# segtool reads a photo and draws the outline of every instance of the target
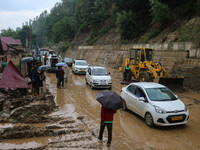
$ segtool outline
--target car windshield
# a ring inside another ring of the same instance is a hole
[[[65,58],[64,61],[71,62],[72,62],[72,59],[70,58]]]
[[[108,71],[106,69],[102,68],[97,68],[99,69],[92,69],[91,71],[91,75],[98,76],[102,76],[109,75]]]
[[[76,62],[76,65],[85,66],[89,65],[86,63],[88,62],[81,61],[83,62]]]
[[[146,89],[145,89],[149,98],[151,99],[149,100],[156,101],[168,101],[175,100],[177,99],[175,95],[167,88],[148,88]]]

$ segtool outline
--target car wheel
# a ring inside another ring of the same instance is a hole
[[[87,86],[88,84],[87,79],[85,79]]]
[[[93,88],[92,83],[90,83],[90,86],[93,91],[94,88],[94,86]]]
[[[122,110],[126,111],[127,110],[127,106],[125,100],[123,98],[123,105]]]
[[[145,121],[148,126],[152,127],[154,124],[153,118],[151,114],[152,113],[147,112],[145,116]]]

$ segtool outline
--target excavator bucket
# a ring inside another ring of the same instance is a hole
[[[184,77],[160,77],[159,82],[159,83],[164,85],[173,91],[178,91],[183,90],[183,87]]]

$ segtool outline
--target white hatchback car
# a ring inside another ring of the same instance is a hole
[[[112,84],[112,80],[110,74],[106,69],[106,68],[98,66],[92,66],[94,67],[89,67],[86,72],[86,78],[85,76],[86,82],[86,83],[90,85],[92,89],[93,88],[111,88]]]
[[[166,87],[163,85],[157,83],[149,82],[135,82],[137,83],[132,83],[127,86],[122,88],[121,93],[121,97],[123,98],[124,102],[124,109],[128,109],[134,112],[144,118],[147,125],[150,126],[156,125],[163,126],[178,125],[185,124],[188,122],[189,116],[189,112],[187,108],[183,102]]]
[[[72,65],[72,71],[77,74],[85,74],[87,69],[88,69],[88,62],[87,64],[86,60],[81,59],[78,59],[74,60],[74,61]]]

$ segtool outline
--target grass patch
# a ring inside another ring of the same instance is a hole
[[[187,25],[180,30],[179,29],[180,35],[180,39],[179,37],[178,42],[184,42],[191,41],[193,42],[195,37],[198,36],[199,32],[200,34],[200,25],[196,24],[198,25],[192,24],[191,23]]]
[[[91,31],[90,35],[89,36],[86,40],[86,42],[90,45],[94,44],[96,41],[106,33],[108,33],[108,32],[111,28],[111,26],[103,26],[105,27],[98,29],[100,28],[97,28]]]
[[[159,34],[160,34],[161,30],[160,32],[160,29],[155,29],[157,28],[153,29],[152,29],[148,32],[147,33],[144,39],[145,44],[146,43],[151,39],[155,37]]]
[[[56,45],[58,53],[63,53],[69,48],[74,46],[74,43],[72,42],[61,42]]]

